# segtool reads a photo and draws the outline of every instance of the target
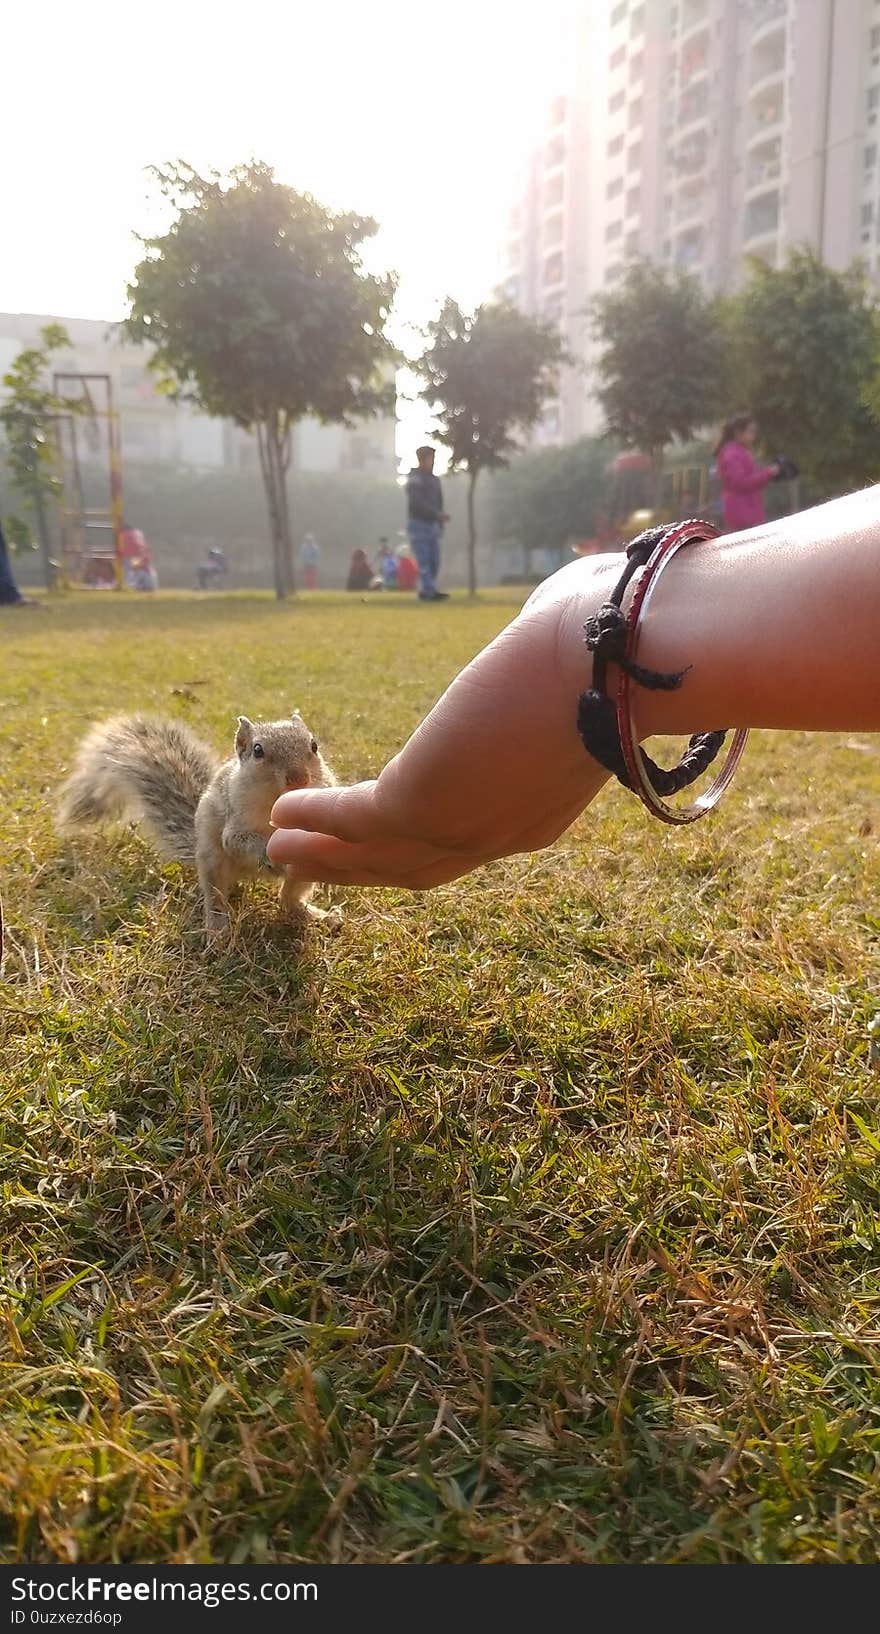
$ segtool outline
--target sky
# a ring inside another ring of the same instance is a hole
[[[371,213],[382,225],[369,256],[377,268],[395,268],[400,278],[396,337],[405,342],[448,292],[470,307],[488,294],[497,278],[505,215],[515,192],[517,172],[564,72],[569,0],[448,0],[425,6],[414,0],[236,0],[156,0],[130,7],[104,0],[45,0],[41,6],[7,5],[3,26],[3,148],[0,167],[0,310],[116,320],[125,314],[125,285],[139,254],[135,235],[161,226],[146,168],[176,158],[221,171],[252,156],[272,163],[279,178],[333,206]]]

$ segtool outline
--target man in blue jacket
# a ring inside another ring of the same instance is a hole
[[[409,472],[406,485],[408,508],[408,533],[413,553],[419,568],[419,600],[435,601],[448,599],[448,594],[437,589],[436,580],[440,565],[440,550],[442,529],[448,517],[443,508],[441,483],[433,472],[435,452],[431,446],[422,446],[416,450],[418,465]]]

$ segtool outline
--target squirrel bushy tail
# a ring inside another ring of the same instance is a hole
[[[165,859],[193,864],[195,852],[194,819],[198,802],[220,764],[220,758],[181,723],[144,716],[117,716],[92,727],[78,749],[72,773],[59,792],[56,813],[61,827],[78,827],[116,818],[130,818],[141,822]]]

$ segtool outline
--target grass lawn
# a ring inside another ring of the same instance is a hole
[[[50,799],[88,722],[118,709],[150,708],[184,720],[220,746],[231,745],[236,713],[279,715],[298,704],[343,780],[370,774],[399,745],[458,668],[513,614],[515,591],[435,608],[326,594],[283,610],[261,597],[72,597],[42,613],[0,613],[0,842],[6,923],[0,1103],[0,1538],[5,1561],[242,1562],[870,1562],[880,1560],[880,1078],[868,1067],[867,1028],[878,1002],[880,745],[866,738],[757,735],[722,810],[690,831],[667,831],[615,786],[553,851],[499,865],[435,893],[347,892],[343,931],[296,945],[263,885],[244,897],[231,945],[206,954],[193,881],[156,861],[135,832],[61,841],[52,830]]]

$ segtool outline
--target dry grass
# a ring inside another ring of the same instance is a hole
[[[8,935],[0,1008],[3,1029],[0,1524],[6,1561],[877,1561],[880,1530],[880,1119],[865,1035],[877,1002],[878,745],[782,735],[755,741],[722,812],[690,832],[668,833],[610,790],[553,852],[499,866],[432,895],[352,892],[341,935],[295,946],[259,890],[244,901],[233,944],[219,956],[202,952],[194,887],[177,869],[159,867],[135,834],[63,843],[53,834],[48,801],[90,719],[126,706],[167,710],[223,744],[240,710],[257,717],[298,703],[345,778],[368,774],[398,745],[455,670],[511,615],[510,596],[438,609],[321,595],[286,611],[258,598],[76,598],[41,615],[2,615],[1,826]]]

